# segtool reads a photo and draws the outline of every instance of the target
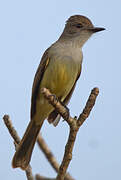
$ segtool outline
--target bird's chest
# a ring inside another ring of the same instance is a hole
[[[76,76],[78,71],[78,67],[74,61],[68,59],[67,56],[64,60],[64,58],[60,61],[58,61],[54,60],[56,61],[52,64],[54,64],[52,68],[52,72],[50,73],[54,74],[52,76],[52,81],[51,81],[55,87],[56,89],[56,87],[59,88],[66,88],[75,81]],[[67,60],[65,59],[67,58]],[[55,72],[57,73],[54,73]]]
[[[47,72],[49,79],[49,80],[46,85],[47,85],[47,89],[48,88],[59,97],[64,95],[68,94],[68,93],[72,87],[75,81],[76,81],[77,75],[79,72],[79,65],[78,65],[73,61],[66,57],[61,60],[57,60],[57,59],[50,62],[49,67],[47,71]]]
[[[41,85],[42,87],[46,87],[46,88],[50,89],[50,91],[58,97],[62,97],[63,95],[63,98],[69,93],[75,83],[76,80],[81,70],[81,68],[82,56],[77,55],[77,53],[76,52],[74,57],[74,53],[73,55],[71,51],[69,53],[67,49],[66,53],[64,49],[64,51],[59,50],[58,54],[57,52],[51,56],[48,66],[44,74],[43,79]]]

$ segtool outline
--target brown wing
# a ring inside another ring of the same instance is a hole
[[[31,119],[32,119],[36,111],[36,100],[38,93],[38,92],[42,78],[43,78],[43,75],[46,69],[49,62],[48,52],[49,48],[48,48],[43,55],[38,68],[36,73],[34,79],[32,90],[31,106]]]
[[[53,123],[54,126],[56,126],[58,123],[61,117],[55,109],[54,111],[52,111],[48,117],[48,121],[49,123]],[[75,88],[77,80],[79,79],[81,72],[81,66],[80,68],[80,73],[79,73],[75,82],[72,88],[69,93],[66,97],[63,103],[66,105],[68,105],[69,102]],[[57,122],[54,123],[53,122],[56,120],[57,117]]]

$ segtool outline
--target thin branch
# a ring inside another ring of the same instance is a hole
[[[44,88],[43,89],[42,87],[41,92],[48,101],[58,112],[63,118],[65,120],[69,123],[67,124],[70,124],[70,127],[74,122],[72,117],[70,117],[68,108],[61,103],[60,102],[56,97],[55,95],[51,94],[51,93],[48,89]]]
[[[42,136],[41,135],[40,133],[37,140],[38,145],[46,157],[49,162],[56,172],[58,172],[59,168],[59,166],[58,162],[57,162],[55,157],[54,156],[45,142]]]
[[[80,115],[78,119],[73,118],[70,116],[68,111],[66,107],[61,104],[58,100],[58,99],[53,96],[48,89],[44,88],[43,87],[41,92],[42,92],[44,96],[48,101],[60,114],[67,122],[70,128],[70,130],[69,136],[65,149],[65,151],[63,159],[59,169],[58,176],[57,174],[56,180],[64,180],[65,175],[68,167],[72,158],[72,153],[75,141],[77,134],[78,131],[81,125],[82,125],[89,115],[95,103],[97,96],[99,93],[99,89],[97,88],[95,88],[92,90],[85,107],[83,111]]]
[[[14,142],[15,146],[15,150],[17,148],[16,145],[18,145],[20,142],[20,138],[17,133],[17,132],[13,126],[9,116],[8,115],[4,115],[3,119],[6,126],[7,127],[10,134],[14,140],[15,144]],[[27,169],[25,171],[26,175],[28,180],[34,180],[33,174],[32,173],[32,169],[30,165],[29,165]]]
[[[17,133],[17,132],[14,127],[13,128],[12,121],[10,119],[9,115],[4,115],[3,119],[6,126],[7,127],[10,134],[16,143],[17,144],[21,143],[20,142],[20,138]]]
[[[65,150],[64,156],[61,164],[60,167],[52,153],[49,149],[44,140],[39,134],[38,139],[38,144],[48,160],[52,166],[58,174],[56,178],[57,179],[51,178],[49,178],[38,175],[36,175],[36,180],[75,180],[68,174],[66,174],[66,172],[72,158],[72,153],[76,137],[78,131],[80,127],[83,123],[88,117],[94,105],[98,94],[99,94],[99,90],[98,88],[94,88],[91,93],[89,97],[85,107],[83,111],[80,115],[78,119],[74,118],[73,118],[70,116],[68,108],[62,105],[55,96],[50,93],[48,89],[44,88],[43,87],[42,92],[45,97],[49,102],[58,112],[67,122],[70,128],[70,131],[68,140],[66,145]],[[4,122],[7,127],[9,132],[13,138],[15,142],[15,148],[17,148],[17,146],[20,142],[20,139],[15,129],[12,125],[12,123],[8,115],[3,116]],[[32,174],[31,166],[29,165],[26,171],[25,170],[26,174],[28,180],[34,180],[34,178]]]
[[[94,105],[95,105],[96,99],[99,93],[99,89],[97,88],[93,88],[90,95],[88,99],[85,107],[83,111],[80,115],[77,122],[77,126],[78,124],[79,128],[88,117]]]
[[[48,161],[56,172],[58,173],[59,172],[59,168],[60,166],[53,154],[47,145],[41,134],[39,134],[38,137],[37,142],[40,149],[41,149]],[[65,176],[65,180],[74,180],[70,175],[68,172]],[[36,179],[40,179],[41,180],[42,178],[47,179],[45,177],[38,175],[37,174]]]
[[[36,180],[57,180],[54,178],[48,178],[41,176],[38,174],[36,176]]]

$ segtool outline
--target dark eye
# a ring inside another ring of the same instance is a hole
[[[76,24],[75,26],[78,28],[82,28],[84,26],[81,24]]]

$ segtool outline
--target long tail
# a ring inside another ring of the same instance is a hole
[[[19,167],[23,169],[24,170],[26,169],[30,161],[33,149],[39,132],[41,127],[43,123],[40,125],[39,126],[35,124],[35,122],[31,120],[22,139],[19,145],[17,150],[14,155],[12,162],[13,169],[14,168],[15,168]]]

